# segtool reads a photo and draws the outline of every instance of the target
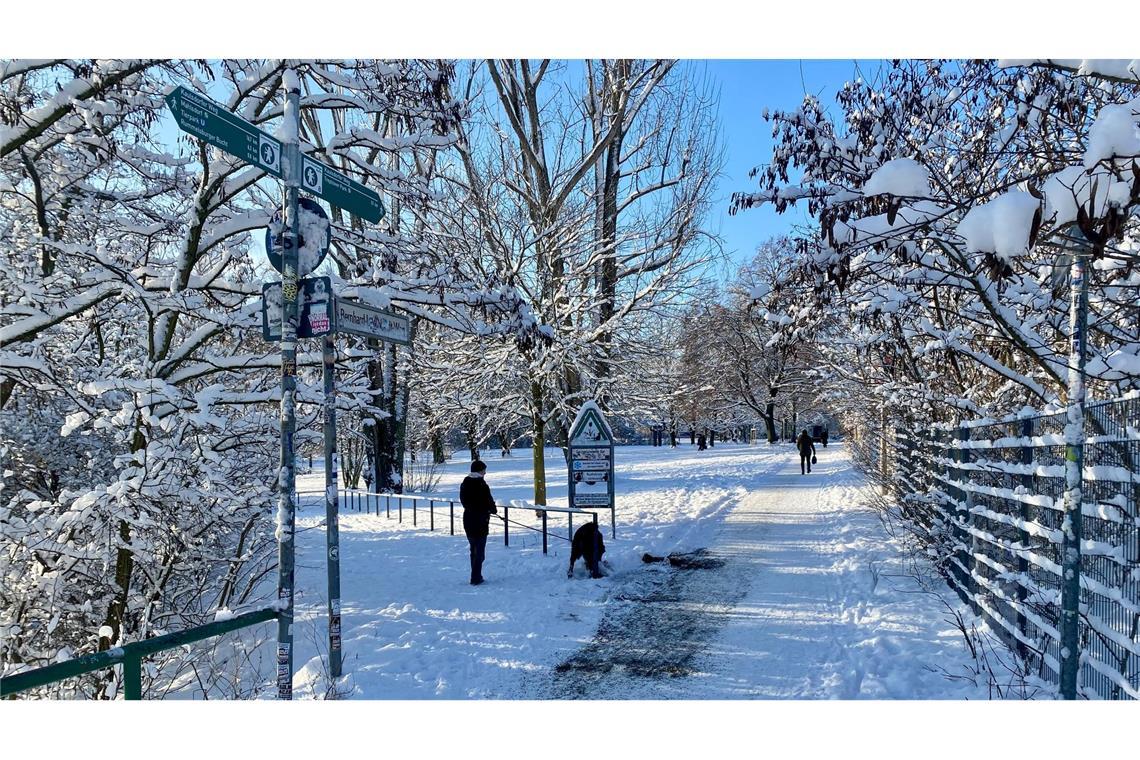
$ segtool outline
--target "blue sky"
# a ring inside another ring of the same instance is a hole
[[[786,110],[798,107],[806,91],[816,95],[834,110],[833,97],[844,82],[859,76],[871,78],[882,62],[875,60],[801,59],[751,60],[745,59],[689,59],[690,63],[709,77],[711,86],[719,92],[719,118],[724,149],[725,164],[709,221],[711,230],[721,236],[731,262],[726,275],[731,276],[738,266],[748,261],[759,244],[768,238],[788,231],[792,225],[807,220],[801,207],[793,207],[780,216],[767,206],[751,209],[734,216],[728,214],[729,200],[733,192],[753,190],[757,182],[748,178],[749,170],[768,161],[773,146],[770,127],[760,116],[765,108]],[[259,261],[264,259],[261,236],[255,234],[252,253]],[[174,140],[179,132],[170,118],[163,131]]]
[[[769,206],[750,209],[733,216],[728,215],[729,200],[733,192],[753,190],[759,186],[747,176],[751,169],[768,161],[773,145],[770,125],[760,117],[764,109],[789,110],[798,107],[806,91],[819,97],[835,116],[838,111],[832,99],[844,82],[859,76],[870,79],[881,65],[879,60],[717,60],[700,61],[720,91],[719,114],[725,148],[725,165],[711,222],[713,229],[724,238],[726,250],[737,265],[747,262],[758,245],[769,237],[788,231],[793,224],[805,221],[806,216],[799,206],[779,215]]]

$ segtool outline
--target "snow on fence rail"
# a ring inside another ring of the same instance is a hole
[[[906,520],[919,529],[957,592],[1047,681],[1058,683],[1060,658],[1061,534],[1064,489],[1064,411],[910,432],[896,429],[895,453],[888,477]],[[1140,700],[1140,399],[1133,397],[1087,405],[1081,519],[1080,691],[1089,698]]]

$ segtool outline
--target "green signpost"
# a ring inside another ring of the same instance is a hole
[[[263,319],[271,318],[281,326],[279,331],[262,322],[266,339],[281,341],[281,455],[278,482],[278,601],[277,692],[279,700],[292,698],[295,547],[295,442],[296,340],[305,335],[324,335],[322,358],[324,381],[326,499],[329,608],[330,673],[336,678],[341,672],[341,638],[335,406],[333,323],[327,307],[333,303],[328,278],[300,279],[298,252],[301,238],[298,220],[298,206],[309,202],[299,198],[300,189],[319,196],[337,207],[376,224],[386,213],[377,193],[318,161],[300,155],[300,81],[291,69],[284,76],[286,95],[282,139],[275,138],[205,97],[181,85],[166,95],[166,102],[180,128],[285,182],[284,217],[288,222],[280,233],[281,261],[273,264],[283,275],[277,289],[279,306]],[[357,318],[394,336],[380,338],[404,343],[400,336],[407,333],[407,320],[384,312],[385,318],[356,314]],[[299,334],[298,296],[301,289],[308,296],[307,329]]]
[[[201,139],[252,165],[256,166],[279,178],[283,176],[281,167],[282,145],[281,141],[262,131],[249,122],[228,112],[220,105],[183,86],[177,86],[166,98],[166,102],[181,129]]]
[[[332,205],[375,223],[379,222],[386,212],[377,193],[352,179],[309,157],[303,157],[301,180],[303,190],[322,197]]]
[[[183,86],[178,86],[165,98],[180,128],[252,165],[256,166],[279,178],[284,177],[281,161],[283,143],[249,122],[227,111],[220,105]],[[374,223],[380,222],[386,209],[377,193],[342,173],[308,156],[301,156],[300,189],[323,198],[332,205]]]

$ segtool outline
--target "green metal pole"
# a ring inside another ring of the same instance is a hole
[[[300,166],[299,141],[299,80],[292,69],[285,71],[284,79],[286,98],[282,140],[286,203],[290,230],[283,246],[282,286],[283,298],[281,341],[281,454],[279,476],[279,501],[277,521],[279,575],[278,588],[278,603],[282,607],[278,621],[277,671],[277,699],[288,700],[292,699],[293,649],[295,519],[294,502],[295,476],[294,448],[295,416],[296,356],[299,273],[298,250],[299,237],[298,196]]]
[[[1064,511],[1062,526],[1061,635],[1061,662],[1060,685],[1062,699],[1076,700],[1080,658],[1079,637],[1080,574],[1082,521],[1081,517],[1084,431],[1084,411],[1086,392],[1084,379],[1088,300],[1084,256],[1087,250],[1081,250],[1074,255],[1071,267],[1071,293],[1070,316],[1071,349],[1069,367],[1069,394],[1065,432],[1066,445]]]
[[[141,656],[136,656],[128,655],[123,662],[124,696],[126,700],[136,701],[142,699],[141,678]]]
[[[338,455],[336,443],[336,425],[335,352],[334,335],[323,335],[322,352],[324,398],[324,438],[328,599],[329,668],[332,678],[341,677],[342,671],[341,610],[340,592],[338,474]]]

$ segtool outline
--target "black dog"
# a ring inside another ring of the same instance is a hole
[[[583,558],[592,578],[603,578],[599,565],[605,549],[602,533],[595,522],[588,522],[577,529],[574,534],[572,542],[570,562],[567,577],[572,579],[574,565],[578,558]]]

